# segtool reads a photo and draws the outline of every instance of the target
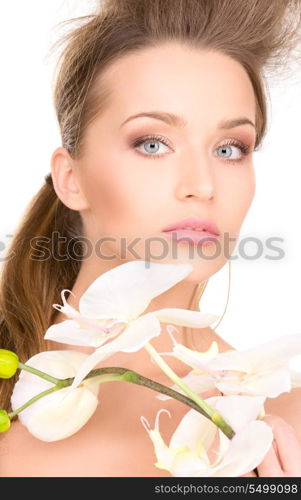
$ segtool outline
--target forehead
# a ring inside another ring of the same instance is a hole
[[[119,111],[125,119],[127,115],[147,109],[163,109],[179,114],[183,114],[191,120],[200,120],[203,115],[206,120],[212,119],[213,123],[218,120],[236,115],[246,115],[251,119],[255,120],[255,98],[253,88],[248,75],[242,65],[230,57],[219,52],[186,47],[178,44],[166,44],[162,46],[142,49],[138,52],[126,55],[119,60],[114,62],[105,75],[105,80],[111,91],[111,103],[114,109]]]

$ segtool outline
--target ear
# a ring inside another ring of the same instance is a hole
[[[51,171],[53,186],[58,197],[68,208],[79,211],[88,208],[88,203],[79,185],[75,170],[75,163],[66,149],[62,147],[58,147],[53,153],[51,159]]]

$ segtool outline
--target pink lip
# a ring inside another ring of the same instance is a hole
[[[212,242],[217,241],[217,237],[220,233],[216,225],[211,221],[207,219],[201,219],[197,217],[190,217],[171,225],[164,229],[163,232],[166,232],[171,238],[184,244],[188,244],[190,243],[197,244],[201,244],[205,246],[210,245]],[[185,229],[182,228],[188,226],[205,230],[203,231],[198,231]]]
[[[201,219],[197,217],[190,217],[170,225],[162,231],[166,232],[179,229],[182,230],[186,233],[191,232],[194,234],[196,233],[192,230],[183,230],[184,227],[189,226],[193,228],[197,228],[204,229],[208,233],[212,235],[219,236],[220,233],[217,227],[211,220],[207,219]],[[209,234],[206,235],[209,236]]]

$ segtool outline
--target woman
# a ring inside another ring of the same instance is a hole
[[[96,15],[86,17],[86,22],[65,36],[67,43],[59,61],[54,98],[63,144],[54,151],[51,161],[51,174],[33,200],[9,249],[17,255],[4,264],[1,286],[1,347],[16,351],[23,362],[36,353],[45,350],[77,348],[44,339],[46,328],[67,318],[51,307],[60,300],[61,289],[72,289],[67,302],[77,308],[80,297],[97,276],[128,260],[142,259],[166,263],[192,263],[193,271],[187,278],[153,300],[145,312],[168,307],[196,308],[209,278],[227,263],[255,192],[252,152],[261,145],[267,126],[264,70],[278,67],[300,42],[301,4],[296,0],[250,0],[242,5],[241,0],[141,0],[106,0]],[[87,425],[78,433],[62,441],[47,443],[34,439],[17,420],[2,440],[3,476],[169,476],[168,472],[155,468],[152,444],[145,437],[145,430],[137,423],[140,415],[154,416],[162,405],[152,392],[131,384],[107,384],[101,387],[101,404]],[[246,476],[301,476],[301,439],[299,389],[265,403],[266,422],[273,427],[275,437],[273,445],[260,465]],[[219,234],[220,250],[212,243],[207,246],[172,241],[166,229],[188,217],[210,220]],[[125,366],[167,385],[171,382],[150,360],[143,349],[133,355],[118,352],[100,366]],[[205,351],[215,339],[221,351],[232,348],[209,327],[189,332],[179,330],[178,341]],[[51,250],[47,259],[33,259],[31,240],[45,236],[43,246]],[[164,406],[171,411],[174,427],[188,410],[173,399]],[[15,376],[1,385],[1,407],[8,409]],[[162,334],[151,342],[160,353],[170,350],[170,338],[162,327]],[[85,245],[69,245],[73,237],[80,242],[83,236],[97,249],[84,258]],[[182,377],[190,370],[174,358],[169,365]],[[162,418],[161,430],[167,441],[175,428]],[[202,398],[221,394],[214,390],[202,394]],[[54,244],[55,231],[63,238]],[[89,354],[93,349],[78,347]]]

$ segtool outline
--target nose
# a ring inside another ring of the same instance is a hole
[[[191,198],[196,198],[203,201],[211,201],[215,195],[215,184],[212,170],[209,159],[207,158],[198,151],[198,153],[190,153],[180,162],[179,169],[179,179],[177,187],[177,195],[180,199]]]

